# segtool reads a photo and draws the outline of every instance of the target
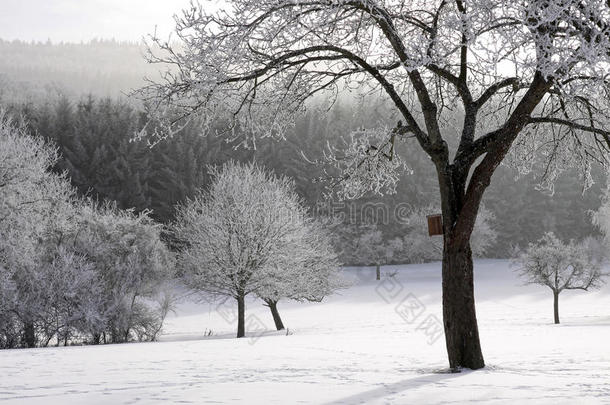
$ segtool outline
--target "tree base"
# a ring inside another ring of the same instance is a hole
[[[464,368],[475,370],[485,367],[479,339],[478,327],[475,308],[472,253],[469,246],[462,249],[450,249],[446,245],[443,260],[442,280],[443,288],[443,312],[445,335],[450,369],[457,370]]]

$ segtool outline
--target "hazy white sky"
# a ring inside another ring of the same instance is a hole
[[[139,40],[145,35],[153,32],[156,25],[160,34],[167,35],[173,26],[172,16],[189,5],[190,0],[0,0],[0,38],[7,40],[17,39],[43,41],[50,39],[54,42],[65,41],[77,42],[89,40],[93,38],[114,38],[118,40]],[[205,6],[211,3],[202,1]]]

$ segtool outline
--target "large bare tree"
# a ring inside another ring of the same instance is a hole
[[[394,147],[400,140],[414,139],[434,163],[438,175],[444,232],[444,247],[442,276],[444,328],[451,369],[484,367],[476,319],[470,239],[482,198],[498,165],[505,160],[517,164],[522,172],[541,167],[543,184],[549,184],[565,167],[577,165],[582,171],[585,186],[590,182],[589,169],[594,162],[608,164],[610,134],[606,121],[610,40],[610,6],[607,1],[589,0],[227,0],[220,11],[206,12],[206,7],[195,3],[177,18],[177,36],[166,42],[155,38],[150,61],[172,64],[162,80],[145,87],[140,94],[159,113],[155,134],[163,136],[194,113],[202,113],[210,122],[224,119],[234,136],[245,133],[243,141],[253,145],[257,138],[268,136],[282,138],[312,97],[319,94],[332,97],[355,88],[364,99],[375,92],[386,96],[400,120],[397,127],[363,131],[350,136],[351,145],[342,156],[331,152],[325,157],[340,170],[347,196],[393,188],[404,165]]]

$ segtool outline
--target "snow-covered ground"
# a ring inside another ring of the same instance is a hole
[[[0,351],[0,403],[31,404],[154,404],[158,403],[313,404],[460,404],[466,402],[493,404],[585,404],[610,403],[610,286],[592,293],[567,291],[560,296],[561,325],[552,324],[552,296],[550,290],[539,286],[523,286],[505,261],[480,260],[475,263],[478,316],[486,369],[455,374],[444,373],[447,366],[444,339],[436,333],[436,320],[441,318],[440,293],[440,263],[384,267],[383,272],[398,271],[394,277],[375,282],[373,269],[347,269],[358,281],[353,287],[320,303],[280,303],[279,308],[289,333],[273,332],[273,323],[267,308],[255,301],[248,302],[249,326],[255,337],[235,340],[230,308],[207,304],[183,303],[167,322],[162,342],[154,343]],[[213,333],[203,338],[205,330]]]

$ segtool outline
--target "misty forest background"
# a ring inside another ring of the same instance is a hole
[[[196,122],[184,128],[179,136],[163,141],[151,149],[146,143],[130,141],[148,120],[141,108],[126,96],[129,91],[144,85],[144,76],[157,77],[160,66],[145,64],[143,47],[135,43],[111,41],[95,41],[77,44],[32,43],[0,40],[0,104],[23,117],[36,135],[55,141],[62,156],[56,170],[67,172],[80,193],[99,199],[115,200],[120,208],[133,208],[137,211],[152,210],[152,217],[163,224],[174,220],[174,206],[194,194],[209,182],[208,167],[233,159],[244,162],[254,160],[280,174],[295,178],[298,192],[312,210],[324,199],[325,184],[316,180],[324,175],[322,168],[305,160],[302,156],[320,156],[328,142],[336,144],[353,129],[372,126],[381,121],[393,126],[387,109],[381,102],[358,105],[346,97],[338,98],[329,114],[319,114],[314,107],[300,120],[285,142],[262,139],[254,150],[243,149],[217,136],[203,136]],[[519,176],[513,169],[505,166],[499,168],[484,200],[484,206],[495,215],[492,225],[498,233],[498,238],[487,252],[488,257],[509,257],[515,247],[523,247],[550,230],[563,239],[581,239],[599,232],[590,222],[589,212],[600,207],[601,189],[605,187],[605,175],[598,167],[594,173],[595,185],[583,194],[581,181],[576,173],[565,172],[558,180],[553,193],[536,189],[537,179],[531,174]],[[356,211],[368,203],[385,203],[391,213],[396,204],[407,201],[415,208],[439,204],[435,169],[420,149],[406,145],[403,153],[414,174],[402,177],[394,195],[372,196],[355,201],[351,209]],[[401,235],[403,225],[393,220],[377,224],[387,240]],[[367,264],[353,262],[357,256],[345,252],[343,260],[346,264]]]

